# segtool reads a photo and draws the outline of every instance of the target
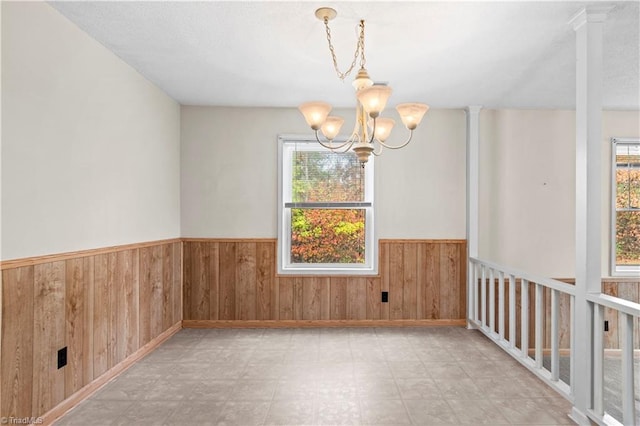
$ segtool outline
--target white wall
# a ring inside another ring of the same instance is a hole
[[[575,111],[541,110],[485,110],[481,112],[480,243],[480,257],[549,277],[574,277],[575,271]],[[604,159],[602,176],[603,200],[602,236],[603,240],[602,269],[603,276],[609,275],[610,185],[610,138],[640,136],[640,112],[606,111],[603,116],[602,154]]]
[[[197,107],[183,106],[181,113],[181,202],[182,236],[189,237],[257,237],[276,238],[277,232],[277,135],[282,134],[311,134],[298,109]],[[379,238],[465,238],[464,204],[465,200],[465,118],[462,110],[434,110],[428,112],[425,120],[417,130],[410,145],[402,150],[385,152],[376,162],[376,181],[377,229]],[[354,111],[342,110],[336,112],[347,119],[343,129],[351,129],[354,122],[348,120]],[[396,119],[400,127],[394,129],[395,143],[400,142],[406,131]]]
[[[2,2],[2,260],[175,237],[180,236],[179,177],[179,134],[180,112],[179,105],[135,71],[45,3]]]

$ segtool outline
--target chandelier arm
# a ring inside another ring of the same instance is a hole
[[[347,146],[341,145],[341,148],[332,148],[325,145],[321,143],[321,145],[330,150],[331,152],[340,154],[348,152],[353,144],[354,143],[351,143]]]
[[[376,153],[376,150],[372,151],[372,154],[375,156],[379,156],[381,155],[383,150],[383,146],[381,145],[379,145],[379,148]]]
[[[339,145],[335,146],[330,141],[327,145],[327,143],[321,141],[318,135],[318,130],[315,131],[315,136],[318,143],[327,149],[328,149],[335,152],[345,152],[349,150],[353,144],[353,140],[349,139],[343,143]],[[338,151],[341,149],[345,147],[346,146],[348,147],[342,151]]]
[[[403,144],[396,146],[388,145],[383,142],[379,141],[380,145],[386,147],[384,148],[393,149],[398,149],[402,148],[406,146],[411,142],[413,133],[413,130],[410,130],[410,133],[408,138]]]

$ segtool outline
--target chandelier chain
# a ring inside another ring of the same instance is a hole
[[[331,40],[331,31],[328,23],[329,19],[325,16],[324,21],[329,49],[332,57],[334,68],[339,78],[343,80],[350,74],[355,67],[359,56],[360,58],[360,67],[364,69],[366,62],[364,47],[364,20],[361,20],[359,25],[360,31],[358,40],[352,63],[345,72],[340,72],[338,65],[334,47]]]

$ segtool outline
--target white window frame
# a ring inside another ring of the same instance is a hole
[[[374,181],[374,161],[372,155],[364,168],[365,203],[369,203],[370,207],[356,207],[365,209],[365,262],[361,264],[341,264],[337,263],[321,264],[299,264],[290,262],[291,244],[291,207],[286,207],[286,203],[291,200],[286,199],[291,193],[291,168],[286,166],[290,164],[293,153],[297,150],[317,151],[325,150],[311,135],[278,135],[278,263],[278,274],[285,275],[377,275],[377,260],[378,250],[375,226]],[[337,143],[341,142],[336,139]]]
[[[613,137],[611,140],[611,197],[610,204],[611,208],[610,235],[610,272],[612,277],[627,277],[629,276],[636,277],[640,275],[640,266],[617,265],[616,260],[616,221],[617,211],[616,207],[617,191],[616,176],[617,166],[616,157],[617,155],[616,148],[618,144],[632,144],[630,145],[640,144],[640,138],[621,138]]]

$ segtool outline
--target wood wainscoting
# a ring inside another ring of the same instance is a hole
[[[182,242],[178,239],[148,243],[2,262],[2,334],[0,352],[1,393],[0,398],[0,416],[19,418],[45,416],[47,420],[61,414],[61,407],[71,408],[68,403],[97,385],[149,351],[158,343],[180,329],[182,288]],[[67,347],[67,366],[57,369],[58,350]]]
[[[388,325],[393,321],[416,325],[435,324],[465,324],[466,310],[466,240],[379,240],[379,274],[375,276],[285,276],[276,274],[276,255],[277,243],[275,239],[188,239],[184,240],[184,268],[183,327],[229,326],[233,322],[249,326],[376,325]],[[384,290],[390,294],[388,303],[381,303],[381,294]]]

